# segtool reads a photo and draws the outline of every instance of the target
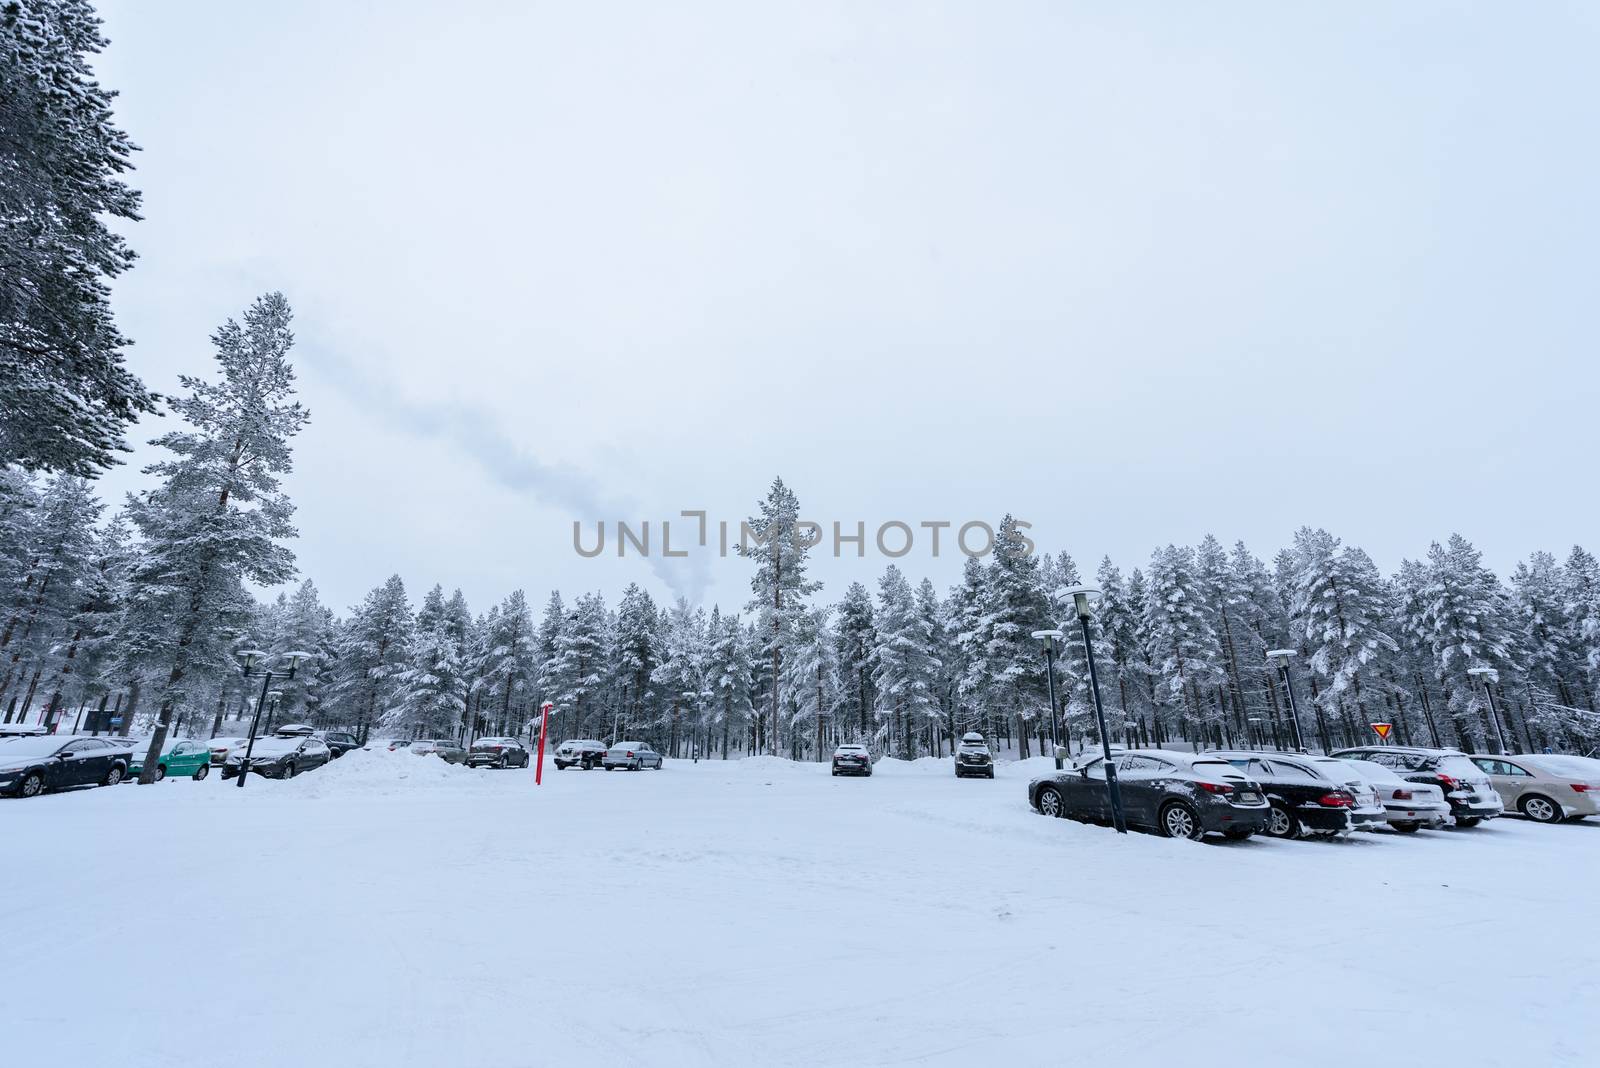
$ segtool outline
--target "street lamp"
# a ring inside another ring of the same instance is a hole
[[[1268,659],[1276,662],[1287,693],[1290,709],[1290,719],[1295,750],[1303,753],[1307,751],[1303,741],[1296,700],[1288,667],[1288,659],[1296,655],[1295,651],[1290,649],[1276,649],[1267,651],[1266,655]],[[1324,749],[1328,747],[1324,739]]]
[[[1478,678],[1487,697],[1491,723],[1494,731],[1493,743],[1496,747],[1495,751],[1496,755],[1504,755],[1507,751],[1504,741],[1503,731],[1497,705],[1489,682],[1498,680],[1498,672],[1493,668],[1485,666],[1479,666],[1468,669],[1468,674]]]
[[[268,697],[268,691],[273,681],[294,679],[299,663],[311,658],[312,654],[298,650],[285,653],[282,658],[288,663],[288,671],[273,671],[258,667],[267,660],[268,654],[260,650],[246,650],[237,654],[244,678],[262,677],[262,688],[253,717],[245,754],[241,764],[237,785],[242,788],[249,770],[253,746],[263,707]]]
[[[1049,629],[1031,632],[1033,638],[1043,641],[1047,663],[1047,672],[1051,713],[1051,738],[1056,769],[1061,770],[1064,765],[1061,741],[1061,724],[1056,692],[1054,667],[1056,642],[1064,639],[1063,632],[1057,629]]]
[[[1118,833],[1126,833],[1126,826],[1107,725],[1097,679],[1097,672],[1089,624],[1091,618],[1089,598],[1101,594],[1097,587],[1082,585],[1060,591],[1072,596],[1081,629],[1104,761],[1108,791],[1114,826]]]

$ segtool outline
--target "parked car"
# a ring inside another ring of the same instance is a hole
[[[348,732],[328,730],[319,730],[311,733],[330,748],[332,758],[336,759],[348,752],[360,747],[354,735]]]
[[[1198,754],[1157,749],[1112,751],[1127,826],[1172,837],[1198,840],[1210,831],[1234,839],[1244,839],[1266,828],[1272,810],[1259,785],[1231,764],[1208,753]],[[1033,780],[1028,787],[1028,803],[1043,815],[1109,824],[1113,819],[1104,756],[1095,754],[1079,766]]]
[[[855,774],[871,776],[873,771],[870,752],[865,746],[857,744],[841,744],[833,751],[831,772],[833,776]]]
[[[602,742],[592,739],[569,739],[561,743],[556,749],[554,755],[554,763],[558,770],[562,770],[577,765],[586,771],[601,764],[608,748]]]
[[[388,751],[395,751],[399,749],[408,748],[412,744],[411,740],[403,739],[389,739],[376,744],[384,745]],[[368,748],[373,747],[369,744]]]
[[[319,739],[310,734],[280,734],[257,738],[251,748],[249,772],[267,777],[287,779],[330,762],[332,758],[330,749]],[[246,754],[245,746],[231,751],[223,766],[222,775],[224,779],[235,778],[240,774]]]
[[[1503,813],[1503,804],[1488,777],[1460,750],[1385,745],[1360,747],[1336,751],[1332,756],[1339,758],[1352,757],[1370,761],[1389,768],[1406,780],[1440,787],[1450,805],[1455,827],[1469,828]]]
[[[216,737],[209,741],[210,762],[214,766],[224,765],[229,754],[235,749],[242,751],[248,742],[248,737]]]
[[[1600,813],[1600,760],[1557,754],[1494,756],[1475,754],[1469,758],[1489,779],[1505,806],[1516,810],[1535,822],[1550,823],[1583,819]]]
[[[652,749],[648,743],[643,741],[621,741],[611,746],[602,757],[602,766],[606,772],[618,767],[636,771],[646,767],[653,767],[659,771],[663,764],[662,756]]]
[[[1273,809],[1265,833],[1276,838],[1316,837],[1336,837],[1354,830],[1373,830],[1387,823],[1386,813],[1375,789],[1354,770],[1340,761],[1294,753],[1243,751],[1216,751],[1205,755],[1229,762],[1262,787]]]
[[[48,734],[47,728],[41,724],[7,723],[0,725],[0,741],[15,737],[36,737]]]
[[[448,739],[418,739],[408,743],[408,752],[417,755],[435,755],[452,764],[464,764],[467,760],[467,751],[458,744]]]
[[[1450,821],[1450,807],[1439,787],[1403,779],[1391,769],[1369,761],[1347,758],[1343,760],[1377,791],[1391,829],[1404,833],[1412,833],[1424,827],[1442,826]]]
[[[469,751],[466,762],[468,766],[490,766],[502,768],[517,767],[526,768],[530,764],[530,752],[514,737],[484,737],[476,740]]]
[[[174,743],[160,757],[155,770],[154,779],[159,782],[168,777],[188,777],[197,781],[205,779],[209,774],[211,763],[211,750],[208,742],[193,740],[181,740]],[[127,771],[129,777],[139,776],[142,770],[145,750],[135,750]]]
[[[994,755],[980,732],[967,732],[961,739],[955,754],[955,777],[985,777],[993,780],[995,774]]]
[[[115,785],[126,777],[131,753],[126,745],[96,737],[47,735],[14,737],[0,744],[0,793],[32,798],[47,790],[86,785]]]

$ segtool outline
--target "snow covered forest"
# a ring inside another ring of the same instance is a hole
[[[943,753],[960,732],[978,727],[1022,756],[1039,751],[1050,723],[1045,659],[1032,631],[1058,626],[1069,634],[1057,670],[1071,738],[1083,740],[1090,718],[1083,647],[1060,590],[1088,579],[1102,588],[1093,638],[1114,734],[1149,742],[1284,742],[1288,699],[1264,652],[1293,648],[1305,730],[1323,748],[1364,739],[1370,720],[1394,721],[1400,741],[1482,747],[1487,731],[1485,686],[1468,669],[1490,667],[1514,745],[1591,749],[1600,741],[1600,564],[1586,549],[1533,554],[1503,581],[1462,536],[1451,535],[1385,576],[1364,551],[1323,530],[1301,529],[1268,560],[1240,542],[1158,547],[1147,559],[1081,565],[1065,551],[1024,557],[1015,523],[1000,523],[993,555],[967,561],[960,583],[945,591],[892,565],[835,593],[806,578],[806,553],[791,537],[800,509],[792,490],[775,481],[750,522],[776,549],[750,558],[751,598],[743,605],[660,604],[638,584],[620,591],[510,591],[498,604],[473,606],[440,583],[420,592],[396,574],[341,612],[323,603],[311,579],[295,584],[293,506],[280,485],[307,412],[295,399],[290,305],[269,292],[214,334],[215,366],[194,369],[178,398],[158,398],[126,369],[107,284],[133,264],[133,250],[104,220],[137,221],[140,196],[123,181],[134,148],[111,120],[112,94],[92,79],[87,58],[104,46],[91,6],[40,1],[0,8],[5,166],[0,301],[0,700],[4,720],[136,733],[209,735],[251,712],[255,686],[242,679],[235,653],[251,647],[316,654],[270,710],[270,718],[412,737],[524,732],[545,700],[559,707],[561,736],[646,735],[668,754],[766,752],[819,760],[835,741],[865,741],[893,756]],[[125,435],[140,416],[165,409],[172,427],[155,441],[167,457],[145,468],[151,487],[114,506],[99,498],[93,479],[126,450]]]
[[[162,438],[179,458],[150,469],[168,481],[109,514],[88,480],[67,473],[43,479],[8,471],[0,511],[4,718],[103,728],[113,712],[123,733],[148,731],[165,707],[176,731],[205,738],[252,712],[257,687],[243,680],[232,653],[243,648],[316,653],[270,711],[273,719],[407,737],[526,733],[542,701],[556,703],[560,737],[645,735],[670,755],[772,752],[820,760],[837,741],[864,741],[893,756],[941,755],[961,732],[977,728],[1026,754],[1043,751],[1049,728],[1045,659],[1032,631],[1057,625],[1069,635],[1056,665],[1063,712],[1074,743],[1092,732],[1087,676],[1076,619],[1058,591],[1088,579],[1101,588],[1093,636],[1113,733],[1137,742],[1286,743],[1287,700],[1265,650],[1290,647],[1307,740],[1326,748],[1366,739],[1370,720],[1392,721],[1402,742],[1481,748],[1489,741],[1484,689],[1467,669],[1493,667],[1512,745],[1587,750],[1600,741],[1600,564],[1587,550],[1534,554],[1503,583],[1457,534],[1385,577],[1363,551],[1322,530],[1303,529],[1268,563],[1241,543],[1162,547],[1131,568],[1105,557],[1087,574],[1066,551],[1024,557],[1011,519],[1000,522],[994,554],[967,559],[961,582],[944,592],[893,567],[830,598],[805,578],[805,554],[788,536],[800,513],[796,495],[776,480],[750,523],[783,547],[779,568],[764,554],[726,565],[752,567],[749,605],[660,604],[636,583],[612,600],[603,591],[510,593],[499,603],[475,608],[439,584],[416,596],[396,574],[341,613],[323,604],[311,579],[262,602],[246,592],[247,580],[288,578],[288,503],[270,487],[288,466],[288,434],[304,415],[281,388],[271,407],[245,403],[263,395],[258,378],[287,383],[287,306],[274,294],[218,333],[221,386],[191,380],[194,396],[177,405],[196,428]],[[239,427],[218,415],[277,412],[232,463]],[[241,351],[270,354],[263,377],[260,363],[233,359]]]

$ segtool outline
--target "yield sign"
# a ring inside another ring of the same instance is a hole
[[[1382,740],[1387,740],[1393,728],[1393,724],[1388,722],[1374,722],[1369,724]]]

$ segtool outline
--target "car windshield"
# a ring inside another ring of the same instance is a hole
[[[54,736],[15,737],[0,745],[0,761],[6,762],[29,759],[50,755],[63,746],[69,739]]]
[[[855,745],[840,745],[837,751],[843,753],[862,753],[866,751],[863,746]]]
[[[492,737],[488,738],[480,738],[474,743],[474,747],[485,746],[502,746],[510,744],[514,744],[514,740],[507,738]]]
[[[1562,776],[1585,777],[1591,780],[1600,780],[1600,760],[1570,755],[1540,755],[1532,760],[1541,768]]]

